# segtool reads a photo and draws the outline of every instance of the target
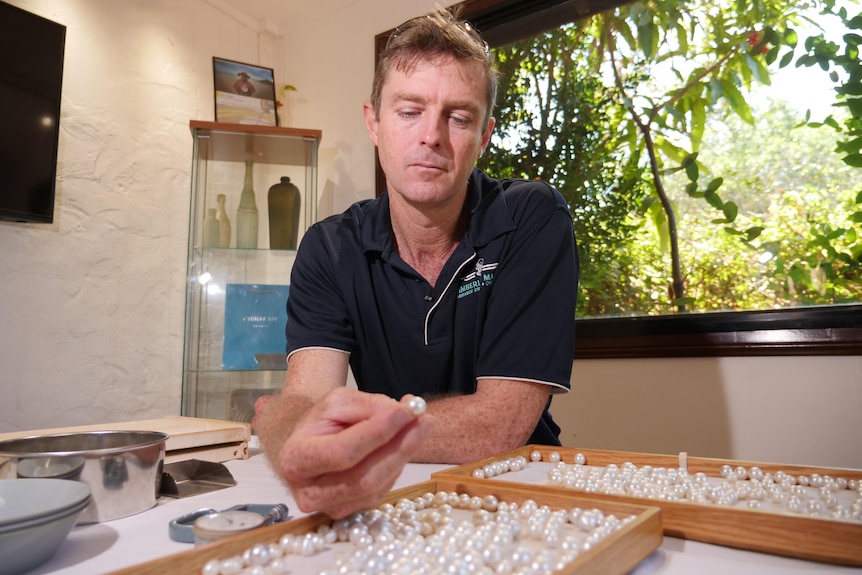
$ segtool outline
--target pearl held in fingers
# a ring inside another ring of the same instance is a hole
[[[408,399],[407,404],[408,407],[416,417],[423,415],[426,411],[427,406],[426,401],[421,397],[417,396],[413,396]]]

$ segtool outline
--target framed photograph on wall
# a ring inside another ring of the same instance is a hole
[[[228,123],[271,126],[277,125],[274,73],[272,69],[238,62],[217,57],[213,57],[215,112],[215,121]]]

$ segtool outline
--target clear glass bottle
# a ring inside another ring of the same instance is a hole
[[[203,224],[203,247],[208,248],[213,248],[218,247],[219,235],[219,223],[216,217],[216,208],[208,208]]]
[[[226,211],[226,198],[225,194],[217,194],[217,208],[216,217],[219,223],[218,248],[229,248],[231,240],[231,224]]]
[[[256,205],[255,194],[253,187],[253,171],[254,161],[249,159],[245,161],[246,167],[244,184],[237,213],[236,227],[237,231],[236,247],[242,249],[256,249],[258,245],[258,237],[259,215],[258,210]]]

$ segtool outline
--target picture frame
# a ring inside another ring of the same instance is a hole
[[[274,74],[273,69],[239,62],[213,56],[215,121],[238,124],[269,126],[278,126]]]

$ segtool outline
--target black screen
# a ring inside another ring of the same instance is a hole
[[[0,1],[0,219],[18,221],[49,223],[53,221],[65,32],[65,27]]]

